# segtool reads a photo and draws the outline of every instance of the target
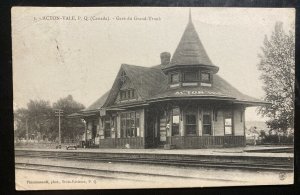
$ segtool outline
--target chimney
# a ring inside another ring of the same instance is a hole
[[[161,61],[161,65],[166,65],[170,63],[171,54],[168,52],[162,52],[160,55]]]

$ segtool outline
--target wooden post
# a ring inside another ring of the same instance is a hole
[[[245,112],[246,108],[244,106],[243,109],[243,126],[244,130],[243,128],[244,132],[244,144],[242,145],[246,146],[247,141],[246,143],[247,140],[246,139],[246,130],[245,117]]]
[[[173,109],[172,107],[170,113],[172,113],[168,116],[170,117],[169,120],[170,121],[169,124],[170,140],[170,147],[172,144],[172,135],[173,127],[172,129],[173,123]]]
[[[85,146],[87,142],[87,121],[85,121],[84,125],[85,123]]]

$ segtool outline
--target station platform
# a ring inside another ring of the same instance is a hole
[[[65,148],[59,149],[48,149],[26,148],[15,148],[15,150],[24,151],[39,151],[66,152],[83,153],[81,152],[88,153],[108,153],[113,154],[111,153],[120,154],[146,154],[177,155],[182,155],[203,156],[201,155],[210,156],[234,156],[239,157],[237,156],[250,157],[272,157],[292,158],[294,157],[293,153],[281,152],[272,152],[275,151],[283,151],[293,149],[293,147],[287,146],[245,146],[247,147],[225,148],[221,148],[199,149],[174,149],[170,150],[158,149],[114,149],[92,148],[94,149],[88,148],[79,148],[76,150],[66,150]]]

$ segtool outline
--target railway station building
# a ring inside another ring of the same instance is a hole
[[[86,121],[85,139],[90,142],[91,146],[102,148],[158,148],[162,147],[169,148],[200,148],[223,147],[236,147],[245,145],[245,108],[251,106],[257,106],[267,103],[260,100],[241,93],[218,75],[219,67],[212,63],[194,27],[191,17],[189,15],[189,20],[172,58],[170,53],[164,52],[160,54],[161,64],[150,67],[145,67],[136,65],[122,64],[110,90],[88,107],[75,115],[80,117]]]

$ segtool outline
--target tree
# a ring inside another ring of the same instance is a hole
[[[259,113],[269,118],[267,125],[273,130],[285,132],[289,128],[293,128],[294,122],[294,101],[295,97],[294,93],[295,71],[295,36],[293,31],[285,32],[283,29],[283,25],[281,22],[277,22],[270,38],[266,36],[263,45],[261,54],[259,54],[260,62],[257,67],[261,72],[260,78],[263,82],[263,88],[265,92],[264,100],[271,103],[271,105],[262,106],[259,110]]]
[[[49,101],[41,100],[30,100],[28,104],[27,103],[27,108],[23,108],[17,109],[14,113],[15,132],[15,136],[19,138],[26,138],[27,130],[29,135],[41,135],[41,139],[47,138],[53,141],[58,138],[58,120],[55,114],[54,109],[62,109],[64,112],[61,125],[62,138],[66,138],[75,139],[84,131],[84,125],[79,118],[72,119],[65,117],[68,115],[79,111],[85,108],[83,105],[73,100],[73,97],[70,95],[65,98],[59,99],[51,108]]]
[[[15,137],[19,138],[25,138],[26,136],[26,122],[28,114],[28,110],[24,108],[19,108],[21,109],[17,109],[14,113],[14,117],[15,131]]]
[[[65,117],[73,113],[75,113],[83,109],[84,109],[84,105],[75,101],[71,95],[69,95],[65,98],[60,98],[57,102],[53,104],[53,109],[62,109],[63,111],[63,116],[61,122],[61,132],[62,138],[76,139],[77,137],[83,133],[84,129],[84,125],[81,120],[80,118],[76,118],[72,119]],[[56,119],[56,123],[58,127],[58,119]]]
[[[28,128],[28,132],[29,136],[31,135],[35,135],[39,134],[44,135],[50,132],[51,123],[53,118],[52,109],[49,102],[48,101],[40,100],[30,100],[28,104],[27,105],[27,109],[23,108],[21,108],[15,111],[14,116],[15,121],[16,125],[16,136],[20,138],[22,137],[26,137],[27,132],[26,131]]]

